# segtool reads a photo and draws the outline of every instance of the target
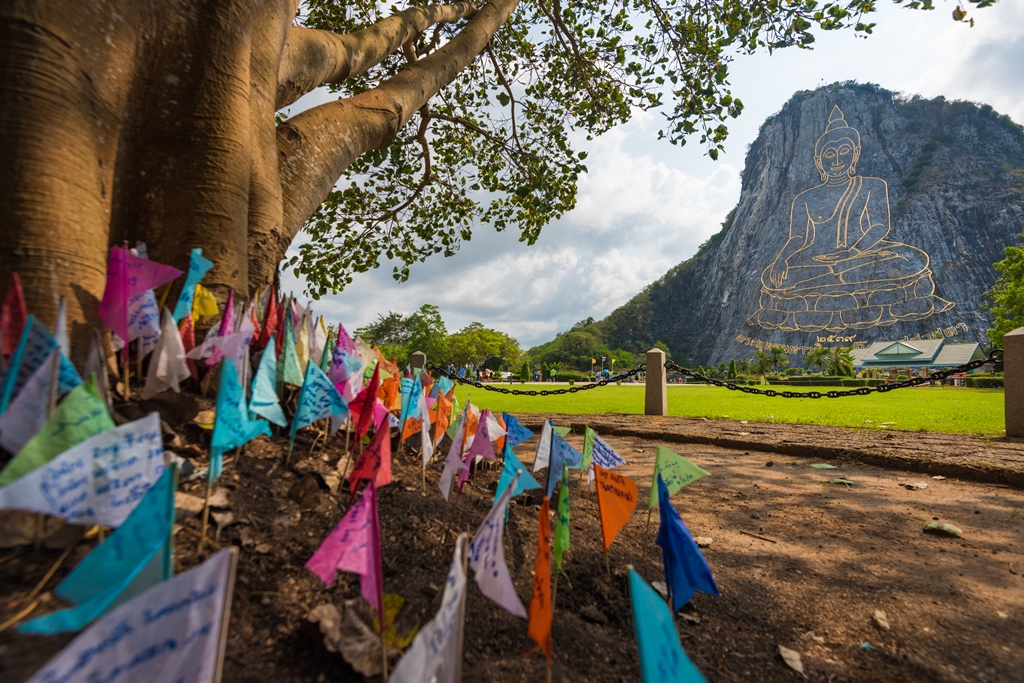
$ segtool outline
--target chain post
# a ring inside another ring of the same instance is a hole
[[[645,415],[656,415],[663,416],[667,415],[667,381],[666,354],[662,349],[653,348],[646,353],[646,365],[648,369],[646,377],[645,396]]]
[[[1004,367],[1004,404],[1006,436],[1011,437],[1024,437],[1024,326],[1007,333],[1004,337],[1005,360]]]

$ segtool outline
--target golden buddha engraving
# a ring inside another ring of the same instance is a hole
[[[890,325],[903,321],[916,321],[953,308],[955,304],[936,296],[928,254],[919,248],[885,239],[891,230],[887,183],[879,178],[855,175],[861,151],[859,131],[848,125],[840,108],[834,106],[826,128],[815,144],[814,161],[823,182],[797,195],[792,202],[789,238],[775,260],[762,272],[759,308],[747,322],[768,329],[813,332],[822,330],[837,331]]]

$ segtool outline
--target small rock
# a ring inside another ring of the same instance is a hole
[[[174,496],[176,512],[176,521],[181,522],[187,519],[195,517],[201,513],[205,503],[201,497],[196,496],[179,491],[176,491]]]
[[[209,504],[211,508],[221,508],[221,509],[230,507],[228,500],[226,489],[220,488],[212,491],[209,500]]]
[[[294,501],[304,508],[315,508],[319,504],[320,488],[316,478],[308,472],[304,477],[292,485],[289,489],[287,494],[289,499]]]
[[[930,477],[934,480],[945,480],[946,478],[945,476],[937,475]]]
[[[608,620],[604,614],[593,605],[589,605],[580,610],[580,617],[585,621],[597,624],[606,624]]]
[[[751,515],[752,520],[753,519],[760,519],[761,517],[759,514],[755,513]]]
[[[654,581],[651,585],[664,599],[668,600],[668,594],[667,587],[666,583],[659,581]]]
[[[802,675],[805,674],[800,653],[778,644],[778,652],[788,666]]]
[[[707,547],[711,545],[713,541],[713,537],[695,537],[695,541],[699,547]]]
[[[330,493],[337,495],[342,479],[337,473],[329,473],[324,475],[324,479],[329,489]]]
[[[924,532],[929,533],[959,538],[963,537],[962,532],[959,528],[951,524],[932,521],[924,525]]]
[[[260,601],[263,606],[269,606],[272,602],[271,598],[268,596],[263,596]]]
[[[679,612],[679,616],[685,621],[692,624],[701,624],[701,619],[700,615],[695,612]]]
[[[997,616],[1002,619],[1007,619],[1009,615],[1005,612],[1001,611],[997,611]]]
[[[888,632],[891,628],[885,612],[881,610],[875,610],[873,616],[874,623],[881,629]]]
[[[269,543],[260,543],[256,545],[255,550],[258,554],[269,554],[273,546]]]
[[[811,633],[810,637],[812,641],[813,641],[818,644],[824,644],[825,642],[825,638],[821,636]]]
[[[922,490],[927,488],[928,484],[922,481],[912,482],[914,483],[903,484],[904,488],[911,490]]]
[[[774,462],[773,461],[769,461],[764,465],[767,467],[772,467],[774,466]]]

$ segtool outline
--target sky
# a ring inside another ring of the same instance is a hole
[[[682,148],[656,138],[663,121],[659,112],[640,113],[630,122],[577,147],[588,151],[588,174],[581,176],[576,209],[545,227],[534,247],[519,242],[516,230],[499,233],[486,226],[475,227],[473,237],[454,257],[435,256],[411,267],[411,277],[404,284],[392,280],[392,264],[382,259],[380,269],[355,276],[348,288],[314,303],[314,310],[352,330],[391,310],[409,315],[425,303],[438,305],[450,333],[476,320],[513,336],[526,348],[542,343],[587,317],[603,318],[674,266],[690,257],[717,230],[738,199],[744,156],[764,120],[777,111],[797,91],[848,80],[874,83],[898,93],[982,102],[1024,124],[1024,1],[1006,0],[978,12],[967,9],[976,21],[974,28],[950,18],[956,2],[937,0],[937,10],[924,12],[905,9],[880,0],[873,34],[864,40],[849,32],[819,34],[814,50],[790,49],[735,58],[731,68],[731,91],[746,106],[740,117],[730,122],[726,152],[714,163],[695,138]],[[291,113],[325,100],[329,96],[318,91],[299,101]],[[302,297],[302,284],[287,271],[282,278],[282,286]]]

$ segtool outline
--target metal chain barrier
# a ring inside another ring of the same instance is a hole
[[[632,378],[646,372],[646,364],[641,364],[632,369],[606,379],[580,386],[572,386],[565,388],[546,390],[518,390],[484,383],[462,377],[428,361],[425,368],[429,371],[433,371],[455,382],[465,384],[489,391],[512,395],[541,396],[570,394],[593,389]]]
[[[955,374],[964,373],[991,363],[1003,363],[1003,349],[993,349],[986,358],[976,360],[951,368],[936,372],[927,377],[917,377],[897,382],[891,382],[872,387],[859,387],[855,389],[822,392],[812,391],[807,392],[767,390],[737,384],[708,377],[678,365],[671,361],[665,361],[666,370],[675,370],[685,376],[717,386],[750,394],[756,394],[771,397],[798,398],[834,398],[869,395],[874,392],[884,393],[897,389],[915,387],[938,380],[944,380]]]

